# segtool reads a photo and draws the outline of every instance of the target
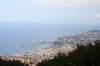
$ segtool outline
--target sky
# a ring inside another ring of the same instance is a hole
[[[56,40],[57,37],[68,34],[78,32],[85,32],[90,30],[95,29],[99,30],[100,28],[100,0],[0,0],[0,55],[11,54],[18,53],[35,50],[40,48],[41,47],[45,46],[45,45],[37,47],[25,48],[19,48],[15,46],[17,45],[29,44],[38,43],[44,41]]]
[[[57,22],[62,23],[60,22],[67,23],[74,23],[72,22],[80,23],[84,23],[82,22],[86,23],[89,22],[87,23],[92,23],[96,22],[98,23],[100,19],[100,1],[98,0],[0,0],[0,22],[24,22],[45,23],[45,22],[48,23],[59,23]]]

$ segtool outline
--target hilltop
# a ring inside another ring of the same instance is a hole
[[[90,32],[100,32],[99,30],[89,30],[91,31],[87,31]]]

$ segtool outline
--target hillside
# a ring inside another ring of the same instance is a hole
[[[57,40],[53,41],[52,47],[58,46],[57,47],[65,45],[72,45],[81,44],[90,43],[91,41],[91,43],[95,41],[96,40],[100,40],[100,31],[98,30],[90,30],[90,31],[82,33],[73,34],[65,36],[59,37],[58,36]]]
[[[23,63],[29,63],[27,64],[34,63],[35,63],[41,60],[50,59],[52,59],[58,52],[67,53],[69,52],[67,51],[71,51],[74,50],[75,47],[73,46],[64,46],[62,47],[55,48],[43,49],[38,51],[34,51],[30,52],[22,53],[10,55],[2,56],[2,59],[7,60],[14,60],[12,59],[17,60],[19,60]]]
[[[86,45],[77,45],[77,48],[73,51],[68,53],[67,55],[63,53],[58,53],[53,59],[45,60],[42,61],[35,66],[100,66],[100,40],[99,42],[98,40],[94,42],[94,45],[93,45],[90,43]]]
[[[58,38],[58,39],[54,41],[50,44],[52,46],[46,49],[44,49],[37,51],[28,52],[16,54],[2,56],[3,59],[10,60],[14,60],[12,59],[16,60],[20,60],[22,63],[35,64],[40,61],[42,60],[49,59],[53,59],[55,55],[59,52],[67,54],[75,49],[77,44],[85,44],[92,43],[96,40],[100,40],[100,31],[96,30],[90,30],[90,31],[82,33],[75,34],[59,37]]]

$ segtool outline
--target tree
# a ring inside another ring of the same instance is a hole
[[[27,64],[21,63],[21,61],[15,60],[4,60],[0,58],[0,66],[30,66]]]
[[[94,43],[94,44],[89,43],[86,45],[84,45],[80,44],[82,45],[77,45],[77,49],[76,49],[73,51],[69,53],[68,54],[68,55],[62,53],[58,53],[53,59],[48,60],[44,60],[36,65],[39,66],[99,66],[100,64],[100,41],[98,40],[97,39]]]

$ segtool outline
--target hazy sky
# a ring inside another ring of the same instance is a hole
[[[100,0],[0,0],[0,22],[30,22],[37,23],[35,22],[42,23],[66,23],[68,24],[77,23],[75,24],[80,23],[84,23],[86,24],[91,23],[95,24],[93,23],[98,23],[100,20]]]

